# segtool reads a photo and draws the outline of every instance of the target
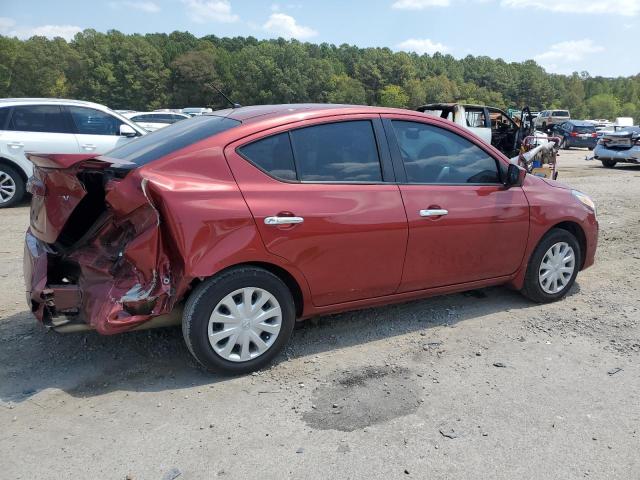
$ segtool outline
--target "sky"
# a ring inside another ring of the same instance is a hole
[[[104,31],[115,29],[125,33],[188,31],[197,36],[212,34],[219,36],[253,36],[261,39],[283,37],[318,43],[351,44],[363,47],[388,47],[393,50],[432,54],[437,51],[450,54],[457,58],[484,55],[509,61],[535,60],[549,72],[569,74],[575,71],[610,77],[640,74],[640,59],[637,54],[638,36],[640,32],[640,0],[312,0],[112,0],[0,0],[0,34],[27,38],[32,35],[59,36],[69,39],[80,30],[88,28]]]

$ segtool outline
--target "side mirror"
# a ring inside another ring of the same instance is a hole
[[[120,137],[121,136],[130,137],[134,137],[138,134],[134,128],[127,124],[121,124],[119,130]]]
[[[520,180],[522,169],[514,164],[509,164],[509,165],[504,182],[505,187],[510,187],[515,186],[520,184]]]

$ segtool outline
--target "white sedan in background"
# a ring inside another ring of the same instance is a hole
[[[122,114],[127,118],[133,121],[146,130],[150,132],[163,128],[182,120],[190,118],[190,116],[186,114],[174,112],[133,112]]]

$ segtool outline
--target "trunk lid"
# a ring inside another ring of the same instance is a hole
[[[27,189],[32,195],[30,218],[31,231],[35,237],[49,244],[53,244],[57,242],[70,243],[90,227],[105,209],[105,170],[115,166],[130,166],[130,163],[86,154],[28,154],[28,158],[34,165],[34,172],[27,185]],[[64,238],[60,238],[65,230],[69,230]]]

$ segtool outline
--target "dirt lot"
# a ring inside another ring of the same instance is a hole
[[[561,157],[561,179],[592,195],[599,205],[601,232],[596,266],[582,273],[567,300],[547,306],[532,305],[517,293],[496,288],[323,318],[297,329],[288,350],[270,370],[234,379],[208,375],[197,369],[184,346],[179,328],[104,337],[92,333],[61,335],[43,330],[26,311],[21,270],[22,236],[28,221],[28,206],[0,211],[0,478],[183,479],[218,478],[242,479],[413,478],[448,479],[640,479],[640,167],[605,169],[597,162],[584,162],[585,151],[573,151]]]

